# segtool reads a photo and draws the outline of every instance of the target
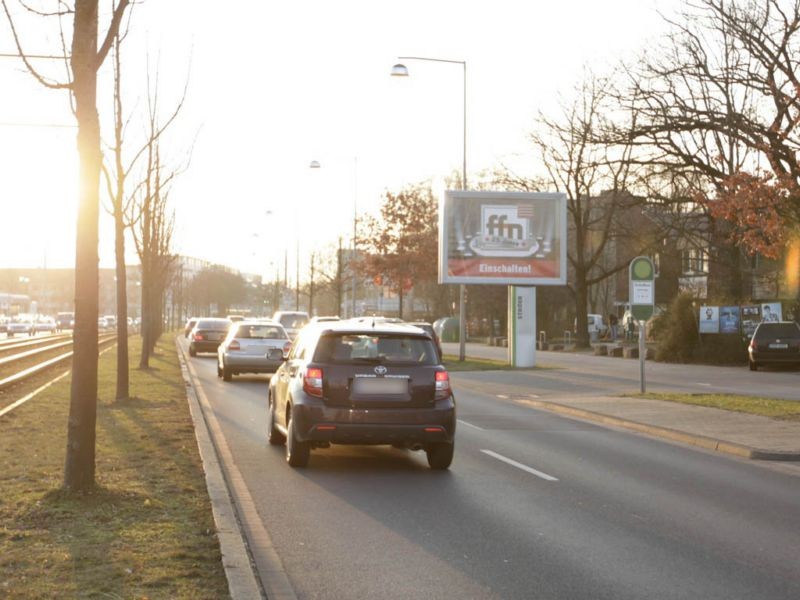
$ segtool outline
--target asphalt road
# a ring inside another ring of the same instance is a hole
[[[453,374],[459,417],[455,460],[449,472],[429,471],[423,454],[382,447],[337,447],[313,452],[309,468],[294,471],[285,464],[283,448],[268,447],[264,437],[266,377],[242,376],[227,384],[217,379],[213,357],[191,359],[257,510],[299,598],[603,598],[800,599],[800,477],[750,463],[571,420],[499,400],[492,395],[471,391],[468,377]]]
[[[800,400],[800,368],[783,365],[764,367],[752,373],[746,365],[730,367],[660,363],[646,360],[646,373],[647,391],[661,392],[746,394],[794,400]],[[545,368],[535,373],[538,392],[542,397],[569,394],[614,395],[639,391],[639,360],[635,359],[595,356],[589,353],[537,351],[537,365]],[[507,359],[507,348],[467,344],[467,355],[503,360]],[[509,374],[508,382],[529,382],[533,372],[517,371]],[[443,344],[445,354],[458,354],[458,344]],[[474,377],[481,378],[478,372]]]

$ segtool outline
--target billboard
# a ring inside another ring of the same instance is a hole
[[[761,306],[761,318],[762,322],[776,322],[782,320],[782,306],[780,302],[774,303],[763,303]]]
[[[742,333],[748,338],[752,336],[761,319],[761,309],[760,305],[746,305],[741,307],[742,323]]]
[[[699,333],[719,333],[719,307],[715,306],[701,306],[699,313]]]
[[[720,333],[725,334],[738,334],[740,325],[740,306],[723,306],[720,310],[719,322],[720,324]]]
[[[560,193],[539,193],[446,191],[440,207],[439,218],[439,282],[458,284],[540,285],[565,285],[566,279],[566,196]]]

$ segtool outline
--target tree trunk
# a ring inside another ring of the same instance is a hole
[[[398,316],[401,320],[403,317],[403,289],[402,284],[401,284],[398,289],[398,297],[399,301],[398,312]]]
[[[73,337],[72,375],[65,464],[63,485],[67,490],[82,491],[91,489],[95,482],[95,439],[98,356],[98,223],[101,158],[99,118],[96,106],[97,66],[98,1],[76,0],[74,8],[74,27],[71,58],[76,119],[78,123],[77,143],[80,163],[79,196],[79,210],[77,224],[75,278],[75,323]]]
[[[115,226],[116,282],[117,344],[117,376],[115,400],[126,400],[129,396],[129,367],[128,334],[127,276],[126,272],[124,234],[125,229],[122,211],[118,209],[115,213]]]
[[[150,323],[152,311],[150,304],[150,295],[149,291],[150,285],[150,277],[148,271],[145,267],[144,261],[142,261],[141,294],[141,332],[142,342],[139,365],[140,370],[149,368],[150,345],[150,341],[152,334],[152,328]]]
[[[576,348],[590,348],[590,339],[588,331],[588,319],[587,315],[588,297],[588,290],[585,282],[586,277],[584,272],[576,269],[575,296],[576,318]]]

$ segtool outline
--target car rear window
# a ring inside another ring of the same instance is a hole
[[[230,327],[230,322],[221,320],[200,320],[197,325],[197,329],[212,330],[226,330]]]
[[[795,323],[764,323],[759,326],[756,332],[756,339],[779,338],[789,338],[800,337],[800,329]]]
[[[243,325],[239,326],[235,336],[236,338],[247,339],[288,339],[284,330],[276,326],[264,325]]]
[[[438,363],[436,351],[431,340],[426,338],[394,334],[384,334],[339,333],[321,336],[314,358],[316,362],[339,364],[356,364],[366,362],[381,364],[403,364],[434,365]]]
[[[308,318],[303,315],[281,315],[279,323],[285,328],[295,329],[299,329],[308,323]]]

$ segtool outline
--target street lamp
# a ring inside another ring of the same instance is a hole
[[[350,261],[350,267],[352,276],[351,287],[351,317],[356,317],[356,273],[354,265],[357,249],[357,201],[358,195],[357,180],[358,164],[357,157],[353,157],[354,167],[354,187],[353,210],[353,223],[352,246],[352,253]],[[321,168],[319,161],[313,160],[310,164],[310,168]]]
[[[467,120],[467,96],[466,92],[467,72],[466,61],[462,61],[423,57],[404,56],[406,57],[398,57],[399,60],[413,60],[444,63],[461,65],[463,68],[463,137],[462,190],[467,190],[466,150],[467,130],[466,124]],[[465,301],[466,289],[464,283],[459,286],[459,361],[465,361],[466,316],[466,306]],[[406,77],[410,75],[407,68],[403,63],[398,63],[392,66],[390,75],[394,77]]]

